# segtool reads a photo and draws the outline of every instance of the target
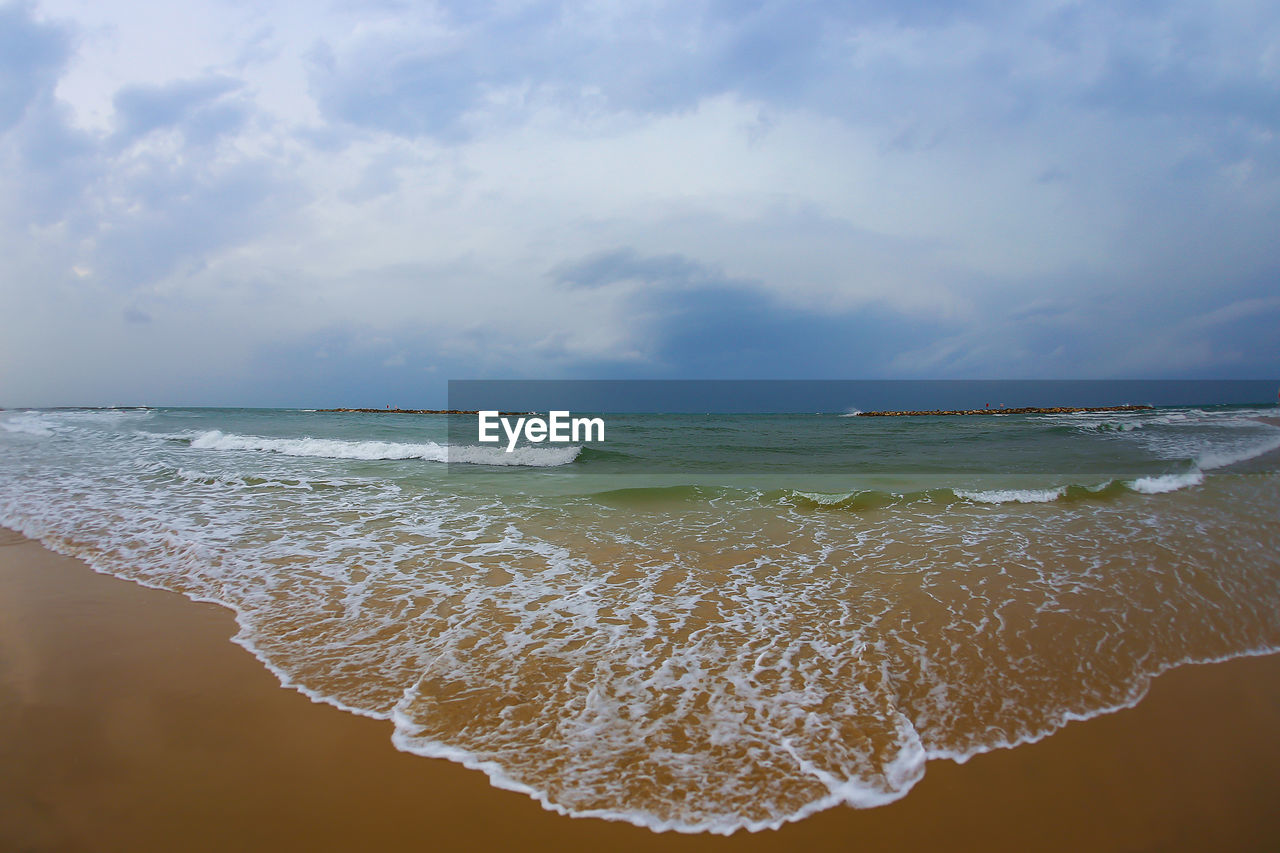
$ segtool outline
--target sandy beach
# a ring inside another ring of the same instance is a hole
[[[251,655],[228,641],[236,626],[227,610],[93,573],[79,561],[58,555],[5,530],[0,551],[0,722],[4,772],[0,786],[0,849],[97,851],[346,849],[767,850],[1272,850],[1280,841],[1280,813],[1274,808],[1280,765],[1280,656],[1245,658],[1219,664],[1184,667],[1160,677],[1139,707],[1074,724],[1040,743],[978,756],[964,765],[931,761],[926,777],[903,801],[874,810],[833,809],[774,832],[718,837],[657,834],[630,825],[559,817],[520,794],[493,789],[482,775],[450,763],[398,753],[389,742],[390,724],[347,714],[285,689]]]
[[[0,853],[387,851],[938,853],[1280,853],[1280,304],[1273,281],[1280,266],[1280,4],[352,2],[314,4],[0,1]]]

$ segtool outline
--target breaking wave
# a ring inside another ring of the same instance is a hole
[[[216,429],[191,436],[181,435],[169,436],[177,440],[187,441],[193,449],[225,451],[252,451],[278,453],[287,456],[353,460],[423,460],[431,462],[502,466],[553,467],[569,464],[575,460],[581,451],[581,446],[541,447],[520,447],[508,452],[498,447],[486,447],[467,445],[451,446],[430,441],[423,443],[408,443],[365,440],[361,441],[321,438],[276,438],[251,435],[227,434]]]
[[[604,490],[582,495],[595,451],[571,447],[502,448],[252,434],[301,432],[296,416],[209,415],[200,430],[171,434],[72,429],[62,413],[46,418],[5,418],[58,436],[48,441],[0,430],[0,521],[106,572],[235,609],[240,642],[288,686],[343,709],[393,722],[396,747],[463,763],[563,814],[623,820],[655,830],[722,833],[773,828],[834,805],[876,806],[906,795],[935,758],[957,758],[1041,739],[1067,723],[1138,702],[1154,674],[1179,665],[1280,649],[1280,543],[1273,519],[1280,488],[1272,465],[1264,477],[1205,474],[1280,446],[1280,434],[1165,436],[1122,477],[1120,464],[1069,476],[1084,483],[985,478],[906,481],[944,486],[896,492],[885,486],[829,494],[768,486],[646,485],[610,475]],[[363,459],[544,466],[584,463],[559,471],[485,471],[473,479],[421,476],[425,466],[363,464]],[[1102,438],[1136,447],[1148,429]],[[539,495],[528,483],[557,482],[565,491]],[[934,432],[932,445],[948,446],[956,433]],[[316,431],[350,429],[316,417]],[[687,451],[695,462],[712,442]]]

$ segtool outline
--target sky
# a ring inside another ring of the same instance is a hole
[[[447,379],[508,378],[1256,378],[1280,378],[1280,5],[1264,2],[881,1],[384,2],[0,0],[0,405],[442,405]]]

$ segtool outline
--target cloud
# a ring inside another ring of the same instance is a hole
[[[482,83],[473,76],[474,70],[466,66],[466,58],[431,51],[415,41],[407,43],[391,38],[378,38],[351,47],[339,55],[327,48],[318,49],[312,56],[312,86],[322,111],[332,121],[410,136],[428,134],[455,135],[460,132],[456,125],[479,97]]]
[[[695,283],[713,278],[715,274],[703,265],[686,257],[676,254],[652,257],[642,257],[634,249],[624,248],[601,252],[575,262],[558,266],[551,274],[557,282],[573,287],[595,288],[626,281],[658,283],[668,286],[681,283]]]
[[[646,256],[631,248],[619,248],[558,266],[551,273],[556,282],[572,288],[601,288],[629,282],[637,286],[618,295],[632,328],[630,361],[610,364],[610,370],[640,376],[693,376],[705,378],[832,378],[844,376],[854,365],[860,376],[886,376],[898,341],[935,335],[947,325],[934,318],[922,318],[884,304],[870,303],[840,310],[792,305],[761,282],[731,278],[712,266],[679,254]]]
[[[107,0],[63,14],[55,2],[0,4],[0,295],[0,403],[107,401],[206,391],[222,403],[319,396],[342,403],[373,375],[370,404],[406,401],[394,391],[455,376],[1274,376],[1280,369],[1274,336],[1280,202],[1280,10],[1260,2],[1213,9],[1184,0],[1156,4],[859,2],[438,3],[348,2],[301,12],[287,6],[193,2],[153,10]]]
[[[201,79],[183,80],[156,86],[127,86],[115,95],[114,104],[119,124],[118,136],[125,144],[157,129],[180,128],[192,142],[205,143],[223,133],[236,131],[245,121],[245,108],[223,101],[226,95],[241,88],[241,82],[225,77],[215,76]]]
[[[890,359],[899,341],[936,335],[939,324],[880,306],[871,305],[837,313],[818,312],[790,306],[775,297],[742,287],[718,286],[685,291],[668,291],[653,298],[648,307],[655,320],[650,339],[652,343],[650,372],[705,378],[803,378],[886,377]]]
[[[160,159],[142,158],[133,179],[120,187],[130,202],[126,208],[108,208],[109,220],[98,223],[100,230],[92,256],[96,267],[122,288],[135,289],[174,273],[185,263],[189,270],[202,267],[217,250],[258,236],[271,225],[273,206],[290,197],[267,163],[249,161],[210,167],[177,167]]]
[[[703,99],[735,91],[747,97],[790,98],[831,71],[850,23],[840,4],[751,3],[743,4],[658,2],[632,5],[597,5],[533,2],[522,4],[444,4],[427,9],[383,7],[371,14],[375,21],[352,38],[323,43],[311,55],[311,89],[328,119],[408,136],[432,136],[454,143],[467,140],[486,125],[533,114],[540,105],[553,104],[575,111],[616,110],[660,115],[691,108]]]
[[[7,130],[20,121],[27,109],[40,98],[49,96],[70,54],[71,39],[66,29],[61,26],[39,22],[32,18],[29,5],[21,3],[10,3],[0,7],[0,132]]]
[[[143,324],[152,322],[152,317],[144,311],[136,307],[129,307],[124,310],[123,316],[126,322]]]

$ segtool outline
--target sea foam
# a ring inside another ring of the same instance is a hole
[[[934,758],[956,758],[1039,739],[1066,724],[1138,701],[1151,675],[1183,662],[1252,653],[1278,647],[1276,477],[1206,476],[1188,460],[1241,449],[1221,443],[1160,458],[1180,473],[1153,474],[1115,491],[1202,485],[1183,499],[1074,500],[1057,489],[936,490],[898,501],[891,493],[753,499],[746,490],[684,500],[554,498],[481,485],[504,478],[491,471],[471,481],[419,477],[413,466],[317,464],[296,458],[444,460],[445,444],[253,436],[256,414],[231,425],[211,414],[208,429],[163,440],[79,428],[48,442],[0,432],[0,521],[113,574],[235,608],[241,629],[236,638],[289,686],[348,711],[393,721],[397,747],[463,763],[563,814],[623,820],[652,829],[718,833],[773,828],[834,805],[876,806],[904,796]],[[813,511],[797,499],[819,504],[886,507],[874,512]]]
[[[8,432],[41,437],[53,436],[50,422],[38,413],[21,413],[0,420],[0,427]]]
[[[1200,485],[1204,480],[1204,473],[1198,469],[1185,472],[1138,478],[1129,484],[1132,489],[1140,493],[1153,495],[1171,492],[1194,486]]]
[[[981,503],[991,503],[995,504],[1010,503],[1047,503],[1061,498],[1066,492],[1066,487],[1045,489],[1002,489],[973,491],[963,490],[955,490],[955,494],[959,497]]]
[[[450,446],[430,441],[423,443],[408,443],[364,440],[360,441],[309,437],[293,438],[278,438],[250,435],[226,434],[215,429],[189,437],[191,448],[203,450],[272,452],[287,456],[359,460],[423,460],[432,462],[503,466],[554,467],[574,462],[581,450],[580,446],[542,447],[521,447],[509,452],[493,447],[469,446]]]

